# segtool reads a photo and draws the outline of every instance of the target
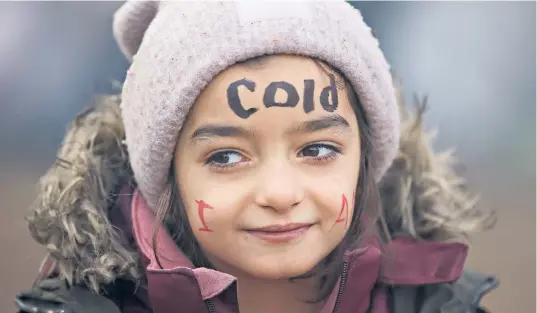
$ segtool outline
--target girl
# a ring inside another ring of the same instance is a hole
[[[414,117],[401,114],[388,66],[369,27],[365,25],[358,11],[346,2],[194,2],[127,2],[115,15],[114,32],[123,52],[133,61],[120,96],[108,97],[76,118],[60,149],[58,161],[44,177],[38,203],[29,219],[31,235],[50,252],[33,289],[16,297],[22,312],[120,312],[191,313],[336,312],[340,313],[481,312],[478,301],[497,284],[493,278],[462,270],[468,248],[460,241],[468,232],[485,227],[490,217],[473,209],[473,202],[449,167],[449,156],[432,156],[422,131],[421,113]]]

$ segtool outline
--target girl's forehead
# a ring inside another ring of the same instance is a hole
[[[236,64],[223,71],[212,80],[200,94],[191,111],[185,127],[193,126],[208,122],[217,123],[224,123],[273,122],[272,118],[278,119],[285,118],[286,120],[315,118],[329,114],[339,114],[348,120],[348,116],[354,114],[348,99],[345,84],[341,84],[343,78],[318,61],[302,56],[278,55],[262,57]]]

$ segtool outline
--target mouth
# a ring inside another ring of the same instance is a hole
[[[252,229],[247,229],[246,232],[251,235],[258,238],[271,243],[284,243],[292,241],[298,239],[306,234],[313,224],[307,223],[291,223],[289,224],[273,225],[265,227]]]

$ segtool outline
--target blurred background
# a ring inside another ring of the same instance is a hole
[[[434,148],[443,149],[455,146],[459,160],[464,166],[472,188],[481,194],[481,204],[497,211],[499,221],[494,230],[474,237],[468,264],[470,268],[497,275],[501,287],[485,298],[485,304],[494,312],[535,312],[536,296],[535,282],[536,160],[536,2],[428,2],[355,2],[369,24],[374,29],[389,62],[402,80],[406,98],[411,100],[414,94],[429,96],[430,109],[426,117],[426,126],[440,130]],[[30,287],[44,251],[32,241],[23,218],[34,198],[37,180],[53,162],[67,124],[89,101],[94,94],[116,92],[112,81],[123,81],[128,64],[115,44],[111,31],[112,15],[122,2],[0,2],[0,196],[2,200],[0,218],[0,312],[14,312],[13,297],[19,290]]]

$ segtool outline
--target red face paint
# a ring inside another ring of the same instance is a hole
[[[206,223],[204,216],[204,209],[208,208],[209,209],[213,209],[213,207],[209,205],[202,200],[195,200],[198,205],[198,213],[201,223],[203,226],[204,227],[199,228],[199,231],[212,232],[214,231],[210,229]]]
[[[337,219],[332,227],[333,228],[337,223],[345,221],[345,228],[347,227],[348,219],[347,214],[348,216],[348,201],[346,196],[344,195],[346,194],[342,194],[342,203],[340,211]]]

